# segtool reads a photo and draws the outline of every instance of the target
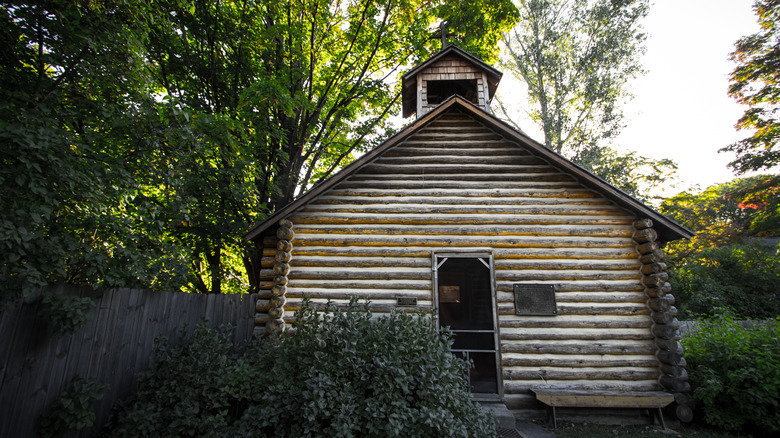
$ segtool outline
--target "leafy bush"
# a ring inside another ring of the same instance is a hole
[[[71,381],[70,387],[56,399],[42,416],[39,425],[39,434],[45,438],[61,436],[68,430],[79,431],[94,424],[96,417],[94,409],[94,403],[102,399],[105,391],[111,388],[94,379],[85,380],[80,375],[76,375]]]
[[[451,334],[436,329],[430,315],[398,312],[372,320],[368,304],[359,305],[354,301],[344,310],[313,311],[305,300],[297,315],[293,330],[257,341],[241,355],[234,353],[226,333],[200,326],[189,345],[162,351],[152,371],[141,383],[136,400],[118,416],[119,422],[111,432],[111,436],[246,436],[309,437],[400,436],[421,437],[444,436],[490,436],[495,434],[493,417],[483,413],[472,399],[464,376],[468,369],[468,363],[450,354]]]
[[[674,267],[670,271],[670,281],[680,307],[681,319],[702,316],[712,316],[720,309],[732,309],[740,318],[755,319],[773,318],[780,315],[780,253],[777,246],[771,246],[755,241],[749,243],[707,248],[687,257],[682,263],[672,262]]]
[[[731,431],[740,430],[762,432],[774,434],[780,433],[780,318],[746,329],[733,319],[731,315],[726,314],[702,322],[697,331],[683,338],[682,342],[685,349],[693,395],[701,418],[711,425]]]

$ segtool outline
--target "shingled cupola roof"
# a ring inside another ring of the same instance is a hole
[[[490,114],[490,103],[500,80],[503,74],[474,56],[453,45],[449,45],[418,66],[403,75],[403,117],[408,117],[416,113],[418,118],[422,116],[452,96],[457,94]]]

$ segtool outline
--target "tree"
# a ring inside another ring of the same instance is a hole
[[[651,190],[673,178],[677,166],[671,159],[653,160],[632,151],[622,154],[609,145],[611,140],[618,135],[623,126],[623,116],[619,103],[630,96],[626,90],[628,81],[642,73],[639,61],[645,38],[638,23],[648,12],[647,0],[524,0],[519,3],[521,19],[519,25],[503,38],[509,56],[501,64],[526,85],[531,109],[528,113],[532,120],[538,123],[544,136],[545,146],[563,155],[612,184],[644,202],[652,201]],[[500,101],[498,110],[509,117]]]
[[[616,136],[622,127],[623,117],[619,107],[620,101],[627,97],[626,83],[642,72],[639,62],[645,37],[639,26],[639,22],[648,12],[647,0],[521,0],[519,6],[521,19],[519,25],[503,39],[510,55],[503,65],[528,86],[529,102],[535,107],[529,112],[532,119],[540,124],[547,147],[570,158]]]
[[[394,80],[399,72],[439,48],[430,33],[437,18],[446,18],[459,43],[488,59],[496,54],[490,43],[517,18],[511,1],[400,0],[210,1],[197,0],[146,2],[107,0],[103,2],[2,2],[0,33],[3,83],[0,87],[0,138],[2,145],[0,225],[3,291],[16,291],[58,281],[109,286],[182,288],[204,292],[246,291],[247,283],[256,287],[261,254],[241,241],[241,235],[254,223],[292,200],[300,191],[324,179],[381,139],[388,115],[399,108],[400,85]]]
[[[76,3],[64,1],[42,2],[0,3],[0,74],[3,78],[0,85],[0,242],[0,282],[4,299],[10,299],[49,282],[69,282],[111,286],[168,287],[179,282],[181,272],[177,264],[179,253],[176,246],[163,236],[157,222],[148,220],[148,205],[130,203],[138,187],[126,153],[131,145],[135,114],[143,113],[143,84],[147,81],[138,66],[144,61],[135,50],[144,36],[134,25],[143,8],[133,2]]]
[[[751,136],[726,147],[720,150],[735,152],[738,157],[728,165],[740,174],[755,170],[768,169],[780,164],[780,149],[777,144],[780,137],[780,120],[777,113],[780,100],[780,44],[780,34],[777,27],[780,22],[780,0],[756,0],[753,7],[757,15],[761,30],[755,34],[743,37],[736,42],[736,49],[731,55],[730,59],[738,64],[730,77],[729,95],[749,108],[735,125],[738,130],[755,130]]]
[[[780,311],[780,297],[777,286],[780,276],[777,242],[769,238],[780,235],[780,176],[760,175],[712,186],[699,193],[683,192],[664,201],[661,211],[697,233],[691,240],[667,243],[665,251],[670,269],[670,278],[682,315],[688,317],[712,314],[723,308],[733,309],[740,317],[751,318],[776,317]]]
[[[155,68],[152,73],[160,93],[170,97],[178,109],[189,116],[186,125],[199,145],[166,146],[170,163],[181,163],[190,153],[195,166],[172,166],[184,173],[177,179],[188,184],[168,185],[185,204],[170,205],[172,214],[190,212],[173,233],[191,249],[197,290],[219,292],[226,272],[223,254],[241,252],[251,288],[257,286],[261,255],[254,247],[242,247],[240,237],[253,222],[291,202],[300,191],[324,179],[380,140],[389,114],[399,108],[399,86],[393,80],[400,70],[439,48],[429,31],[437,16],[447,19],[453,32],[462,31],[457,40],[480,56],[492,57],[494,48],[486,46],[514,21],[516,10],[510,2],[393,0],[332,2],[322,0],[275,2],[257,0],[240,2],[161,2],[153,14],[148,52]],[[484,5],[493,15],[480,11]]]

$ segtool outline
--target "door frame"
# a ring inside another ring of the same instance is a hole
[[[496,350],[496,370],[498,393],[494,394],[486,393],[472,393],[472,398],[477,401],[499,401],[504,399],[504,387],[503,382],[501,349],[495,275],[494,256],[491,250],[443,250],[433,250],[431,253],[432,275],[432,291],[434,308],[439,309],[438,278],[438,268],[440,264],[438,260],[442,258],[456,258],[487,259],[489,271],[490,279],[491,300],[494,332],[494,341]],[[440,330],[440,319],[437,311],[434,317],[436,321],[436,327]]]

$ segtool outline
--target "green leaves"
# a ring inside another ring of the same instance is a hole
[[[648,2],[644,0],[597,1],[525,0],[519,3],[521,21],[514,30],[503,37],[510,56],[502,65],[528,86],[529,101],[533,106],[528,112],[541,126],[547,147],[568,157],[572,157],[616,137],[622,127],[623,115],[619,108],[621,101],[628,96],[626,90],[627,82],[642,72],[639,62],[645,38],[638,23],[648,12]]]
[[[360,304],[354,299],[346,308],[317,312],[310,307],[307,299],[297,313],[294,331],[258,340],[241,355],[230,344],[229,330],[215,330],[202,323],[188,343],[169,349],[162,345],[153,368],[141,382],[135,400],[119,413],[111,430],[111,436],[180,436],[196,433],[200,436],[332,436],[345,437],[368,436],[452,437],[494,436],[494,419],[482,413],[472,398],[463,375],[469,365],[449,352],[449,334],[437,331],[430,314],[396,312],[377,318],[372,318],[368,303]]]
[[[707,423],[726,430],[748,432],[759,434],[777,434],[780,430],[780,335],[780,319],[756,322],[748,328],[727,313],[701,322],[697,330],[682,339],[693,389],[693,395],[698,404],[697,410]]]
[[[780,86],[778,86],[780,50],[776,43],[778,35],[777,23],[780,18],[780,0],[756,0],[753,8],[756,12],[761,29],[758,33],[744,37],[738,40],[730,59],[737,63],[737,67],[732,73],[730,79],[729,95],[749,108],[736,124],[737,129],[753,131],[751,136],[720,150],[735,152],[738,157],[728,165],[740,174],[756,170],[769,169],[780,163],[780,149],[777,145],[780,138],[780,120],[776,117],[777,107],[780,102]]]
[[[80,431],[93,425],[96,418],[93,403],[102,399],[105,391],[110,390],[109,386],[105,385],[94,379],[85,380],[79,375],[75,375],[71,381],[70,387],[58,397],[41,417],[39,425],[39,431],[42,437],[47,438],[62,436],[69,430]]]

